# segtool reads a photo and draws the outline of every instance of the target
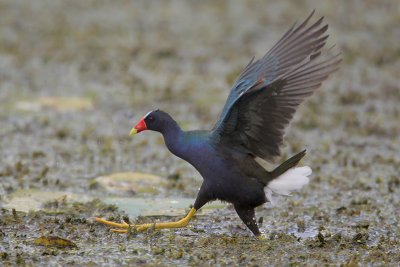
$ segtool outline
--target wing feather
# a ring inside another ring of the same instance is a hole
[[[263,86],[270,83],[278,77],[286,73],[295,65],[299,64],[312,54],[316,54],[325,44],[328,35],[324,35],[328,28],[327,24],[323,25],[323,16],[310,26],[306,26],[315,12],[313,10],[310,15],[299,25],[294,24],[268,52],[261,59],[254,61],[253,57],[238,78],[231,90],[225,105],[219,119],[214,127],[215,130],[223,126],[222,124],[231,109],[242,95],[250,88],[254,88],[259,82],[258,86]]]
[[[214,130],[212,135],[217,136],[216,140],[220,143],[228,144],[239,151],[271,161],[276,156],[280,155],[280,147],[282,144],[284,131],[292,118],[297,108],[304,100],[308,96],[321,86],[322,82],[333,72],[337,69],[340,62],[340,54],[332,56],[326,56],[319,52],[312,54],[300,63],[293,66],[290,70],[278,77],[270,83],[264,84],[259,82],[252,88],[247,89],[237,101],[232,108],[221,125],[223,126]],[[229,127],[224,127],[225,124],[229,124]]]

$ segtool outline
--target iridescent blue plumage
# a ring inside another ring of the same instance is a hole
[[[140,122],[140,127],[132,132],[138,132],[146,129],[160,132],[164,136],[165,144],[172,153],[188,162],[195,167],[204,179],[193,208],[189,215],[193,217],[193,213],[209,201],[218,199],[232,203],[239,216],[250,230],[256,235],[260,234],[255,218],[254,208],[270,200],[272,193],[287,194],[300,188],[309,181],[307,177],[311,172],[310,167],[294,168],[304,155],[304,150],[286,161],[270,173],[257,163],[256,156],[269,161],[279,154],[285,128],[289,123],[297,107],[305,98],[313,93],[330,74],[337,69],[340,61],[339,56],[322,56],[322,49],[329,35],[324,35],[329,25],[323,25],[323,17],[311,25],[307,25],[314,12],[308,18],[298,26],[294,25],[263,58],[254,61],[254,57],[243,71],[233,86],[219,118],[212,131],[183,131],[170,115],[160,110],[151,111]],[[186,216],[183,221],[175,222],[172,227],[180,227],[191,218]],[[169,224],[160,224],[162,228]]]

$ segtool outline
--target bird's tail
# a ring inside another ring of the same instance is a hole
[[[306,166],[300,167],[295,167],[301,159],[305,156],[306,150],[303,151],[290,158],[280,165],[275,169],[271,173],[271,177],[275,177],[267,185],[265,188],[265,192],[268,199],[272,204],[273,202],[272,194],[275,194],[289,196],[291,192],[301,189],[304,185],[308,184],[309,180],[308,176],[311,175],[312,171],[310,167]]]

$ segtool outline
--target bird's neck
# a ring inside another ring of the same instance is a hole
[[[168,123],[168,126],[164,128],[161,132],[164,138],[165,143],[167,147],[171,152],[177,156],[182,158],[185,149],[183,140],[184,138],[184,132],[177,123],[176,121],[172,120],[172,121]]]

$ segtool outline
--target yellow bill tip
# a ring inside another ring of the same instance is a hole
[[[132,128],[129,134],[129,136],[132,136],[138,133],[137,129],[136,128]]]

